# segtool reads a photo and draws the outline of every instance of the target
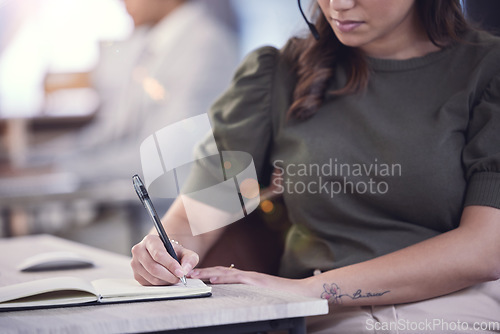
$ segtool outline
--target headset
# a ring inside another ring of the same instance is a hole
[[[301,4],[301,0],[298,0],[298,5],[300,12],[313,36],[316,40],[319,40],[320,38],[319,32],[318,31],[314,24],[311,23],[306,17],[303,11]]]

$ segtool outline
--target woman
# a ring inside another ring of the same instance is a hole
[[[220,149],[248,151],[252,155],[261,176],[269,165],[275,166],[275,175],[282,178],[281,188],[293,227],[288,233],[280,277],[219,267],[192,270],[221,233],[214,232],[194,241],[182,236],[189,234],[181,203],[177,201],[164,219],[168,232],[183,241],[184,247],[176,247],[181,257],[182,268],[168,256],[157,236],[148,236],[133,248],[132,266],[137,280],[143,284],[167,284],[176,282],[184,273],[216,283],[243,283],[271,287],[327,299],[333,305],[341,305],[328,316],[312,320],[310,329],[331,332],[359,332],[373,329],[377,320],[379,325],[407,319],[409,325],[436,318],[453,322],[451,328],[441,327],[433,330],[470,331],[476,319],[497,320],[500,307],[500,209],[500,40],[467,27],[458,0],[317,0],[320,10],[316,24],[321,38],[292,39],[282,51],[264,47],[251,54],[237,72],[232,86],[211,110],[215,137]],[[466,322],[468,327],[457,328],[456,321]]]

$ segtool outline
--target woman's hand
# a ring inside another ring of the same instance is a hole
[[[307,280],[305,279],[287,279],[251,271],[245,271],[230,267],[226,267],[216,266],[218,267],[200,268],[193,269],[189,276],[193,278],[208,280],[213,284],[222,284],[239,283],[270,288],[275,289],[288,291],[295,294],[308,295]]]
[[[135,279],[142,285],[167,285],[174,284],[179,282],[179,278],[190,273],[192,269],[196,266],[199,260],[198,254],[176,243],[172,244],[181,264],[180,264],[168,254],[159,236],[154,234],[149,234],[139,243],[132,248],[132,257],[131,266],[133,270]]]

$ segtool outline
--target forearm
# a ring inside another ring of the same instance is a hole
[[[492,224],[500,225],[497,215],[492,219],[485,217],[479,217],[474,213],[474,220],[464,212],[464,220],[469,220],[456,229],[401,250],[365,262],[334,270],[306,279],[307,290],[309,295],[328,299],[332,303],[346,305],[367,305],[404,303],[426,299],[446,294],[481,282],[498,279],[498,259],[499,251],[498,242],[499,228],[495,226],[492,231]]]
[[[187,216],[181,199],[177,198],[162,219],[162,222],[169,237],[177,241],[187,248],[196,252],[202,260],[208,251],[218,239],[224,230],[225,229],[218,229],[210,232],[195,236],[192,235]],[[158,234],[154,228],[150,232],[150,234]]]

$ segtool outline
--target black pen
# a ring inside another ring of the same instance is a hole
[[[155,209],[147,191],[140,177],[137,174],[132,177],[135,190],[141,201],[144,206],[148,212],[152,220],[160,238],[162,241],[169,255],[173,258],[180,264],[180,262],[172,245],[164,229],[160,219]],[[182,277],[180,277],[181,282],[186,286],[187,284],[185,275]]]

